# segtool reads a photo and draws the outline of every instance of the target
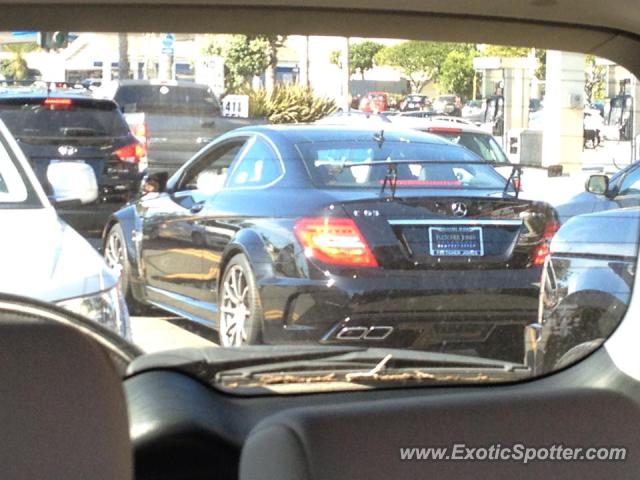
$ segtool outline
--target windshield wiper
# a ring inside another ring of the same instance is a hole
[[[386,185],[389,184],[391,193],[390,198],[392,201],[395,197],[398,177],[397,166],[395,163],[390,163],[384,178],[380,191],[380,196],[382,196],[385,190]]]
[[[516,378],[526,378],[530,373],[529,368],[524,365],[498,360],[476,357],[435,352],[382,348],[370,348],[311,360],[297,360],[258,365],[244,368],[219,371],[215,377],[216,382],[228,387],[233,387],[318,383],[409,382],[439,382],[444,381],[467,382],[477,382],[497,379],[512,380]]]
[[[513,187],[515,192],[515,198],[518,198],[520,191],[521,184],[522,166],[513,164],[511,172],[508,178],[503,191],[503,195],[507,194],[510,187]],[[517,178],[517,182],[515,181]]]

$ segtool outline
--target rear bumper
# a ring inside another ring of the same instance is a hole
[[[265,320],[264,327],[264,338],[267,343],[311,342],[336,343],[373,343],[387,346],[424,348],[445,343],[485,343],[498,327],[509,326],[521,327],[536,320],[539,294],[540,267],[519,270],[399,271],[370,271],[341,276],[328,275],[324,281],[275,277],[261,283],[261,295]]]

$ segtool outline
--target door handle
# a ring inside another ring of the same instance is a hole
[[[190,210],[191,213],[198,213],[203,210],[204,206],[204,201],[194,203],[191,207]]]

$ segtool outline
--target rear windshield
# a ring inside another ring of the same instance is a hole
[[[220,114],[220,106],[215,96],[209,89],[197,86],[145,85],[121,85],[116,92],[115,100],[126,113],[132,113],[141,112],[161,114],[210,116]]]
[[[0,101],[0,117],[5,123],[13,135],[18,138],[35,137],[57,138],[62,137],[115,137],[126,136],[129,132],[129,128],[124,119],[117,109],[114,104],[97,102],[89,103],[78,103],[73,101],[69,104],[48,104],[42,99],[20,101],[13,99],[6,101]]]
[[[407,162],[397,165],[397,188],[460,188],[502,190],[506,181],[488,164],[477,164],[481,159],[469,150],[448,145],[413,142],[387,141],[380,145],[375,142],[339,141],[337,142],[317,142],[296,144],[315,184],[322,187],[358,188],[381,188],[388,173],[388,166],[384,165],[371,166],[358,164],[377,161],[398,161]]]
[[[494,163],[501,163],[508,162],[508,158],[502,149],[496,141],[491,135],[487,135],[467,132],[435,131],[434,133],[447,139],[472,151],[484,160]]]

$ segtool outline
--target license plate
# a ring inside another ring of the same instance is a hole
[[[430,256],[484,256],[482,227],[429,227]]]

